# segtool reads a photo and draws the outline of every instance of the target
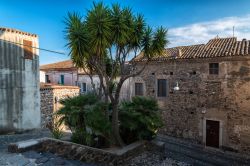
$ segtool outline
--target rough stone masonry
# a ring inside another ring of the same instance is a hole
[[[164,121],[164,126],[159,133],[167,135],[188,139],[194,142],[200,143],[207,147],[209,142],[218,141],[218,147],[222,149],[241,152],[250,154],[250,55],[250,41],[244,39],[241,41],[237,41],[236,38],[219,38],[211,40],[206,44],[171,48],[167,49],[163,54],[155,57],[151,60],[145,70],[137,77],[133,80],[142,80],[144,88],[144,95],[153,97],[157,99],[162,111],[162,117]],[[166,79],[167,93],[166,97],[158,97],[158,79]],[[211,74],[211,63],[218,64],[218,73]],[[139,55],[136,60],[140,68],[143,64],[143,56]],[[218,130],[218,140],[208,135],[215,134]],[[213,126],[209,125],[209,121],[218,124],[218,128]],[[174,92],[174,88],[178,82],[180,90]]]
[[[79,91],[80,91],[79,87],[75,86],[67,86],[53,85],[49,85],[43,84],[45,85],[41,85],[40,89],[41,103],[41,124],[42,128],[51,128],[51,127],[53,120],[53,114],[61,108],[63,106],[58,102],[62,99],[79,95]]]

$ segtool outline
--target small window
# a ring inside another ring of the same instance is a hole
[[[23,40],[24,55],[24,58],[27,59],[31,59],[32,61],[33,58],[32,41],[27,40]]]
[[[143,96],[143,83],[135,83],[135,95],[138,96]]]
[[[50,83],[49,76],[50,75],[45,75],[45,81],[46,83]]]
[[[87,88],[86,83],[82,83],[81,87],[81,91],[84,92],[88,91],[87,90]]]
[[[158,89],[157,90],[158,94],[157,92],[158,96],[159,97],[166,97],[167,95],[167,80],[165,79],[158,79],[157,86]]]
[[[209,66],[209,74],[211,74],[218,75],[219,73],[219,63],[210,63]]]
[[[81,94],[82,93],[86,93],[87,92],[87,88],[86,83],[79,83],[78,81],[78,86],[80,89]]]
[[[64,75],[61,75],[60,78],[60,84],[64,85]]]

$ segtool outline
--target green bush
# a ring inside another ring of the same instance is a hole
[[[151,98],[143,97],[135,97],[131,100],[133,101],[125,102],[121,103],[120,107],[120,111],[119,115],[120,123],[121,134],[123,138],[126,143],[130,143],[137,140],[149,140],[153,139],[156,135],[159,128],[163,125],[156,100]]]
[[[52,134],[52,137],[56,139],[61,139],[63,136],[63,132],[61,128],[60,127],[59,123],[57,122],[53,122],[53,126],[51,130]]]
[[[64,99],[60,103],[64,106],[56,113],[60,117],[59,121],[61,125],[63,123],[69,127],[72,132],[72,141],[76,143],[83,144],[91,146],[97,146],[99,141],[104,139],[106,143],[109,142],[111,127],[109,120],[105,116],[105,109],[107,108],[106,104],[100,101],[96,95],[92,94],[87,94]]]

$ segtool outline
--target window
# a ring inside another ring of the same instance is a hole
[[[61,75],[60,78],[60,84],[64,85],[64,75]]]
[[[87,91],[87,87],[86,83],[79,83],[78,81],[78,86],[80,89],[81,94],[82,93],[86,93]]]
[[[81,92],[86,92],[87,91],[86,84],[87,83],[82,83],[81,86]]]
[[[24,51],[24,58],[27,59],[31,59],[32,61],[33,57],[33,53],[32,48],[33,50],[32,45],[32,41],[27,40],[23,40],[23,43],[24,47],[23,45]]]
[[[158,96],[159,97],[166,97],[167,95],[167,80],[165,79],[158,79],[157,84],[157,89],[158,87],[157,91],[158,93],[157,92]]]
[[[50,83],[49,76],[50,75],[45,75],[45,81],[46,83]]]
[[[209,74],[213,74],[218,75],[219,73],[219,64],[217,63],[210,63],[209,66]]]
[[[135,83],[135,95],[138,96],[143,96],[143,83]]]

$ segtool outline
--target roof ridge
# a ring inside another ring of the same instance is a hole
[[[0,27],[0,31],[4,31],[16,33],[30,36],[37,37],[38,37],[38,35],[33,33],[26,32],[16,29],[12,28]]]
[[[67,62],[71,61],[73,64],[72,60],[66,60],[62,61],[51,63],[45,64],[40,66],[42,66],[51,65],[61,63]]]
[[[217,38],[211,39],[205,44],[198,44],[185,46],[181,46],[166,48],[162,55],[158,55],[158,56],[152,58],[152,60],[171,59],[180,59],[201,58],[212,58],[221,57],[242,56],[249,55],[250,57],[250,40],[244,39],[238,41],[236,37],[226,37],[224,38]],[[141,60],[145,60],[142,55],[140,54],[141,56],[136,59],[136,60],[140,61]],[[178,51],[182,52],[178,54]]]
[[[75,68],[74,63],[73,64],[72,60],[64,60],[66,61],[62,61],[48,64],[42,65],[40,67],[41,70],[56,69],[66,69]]]

